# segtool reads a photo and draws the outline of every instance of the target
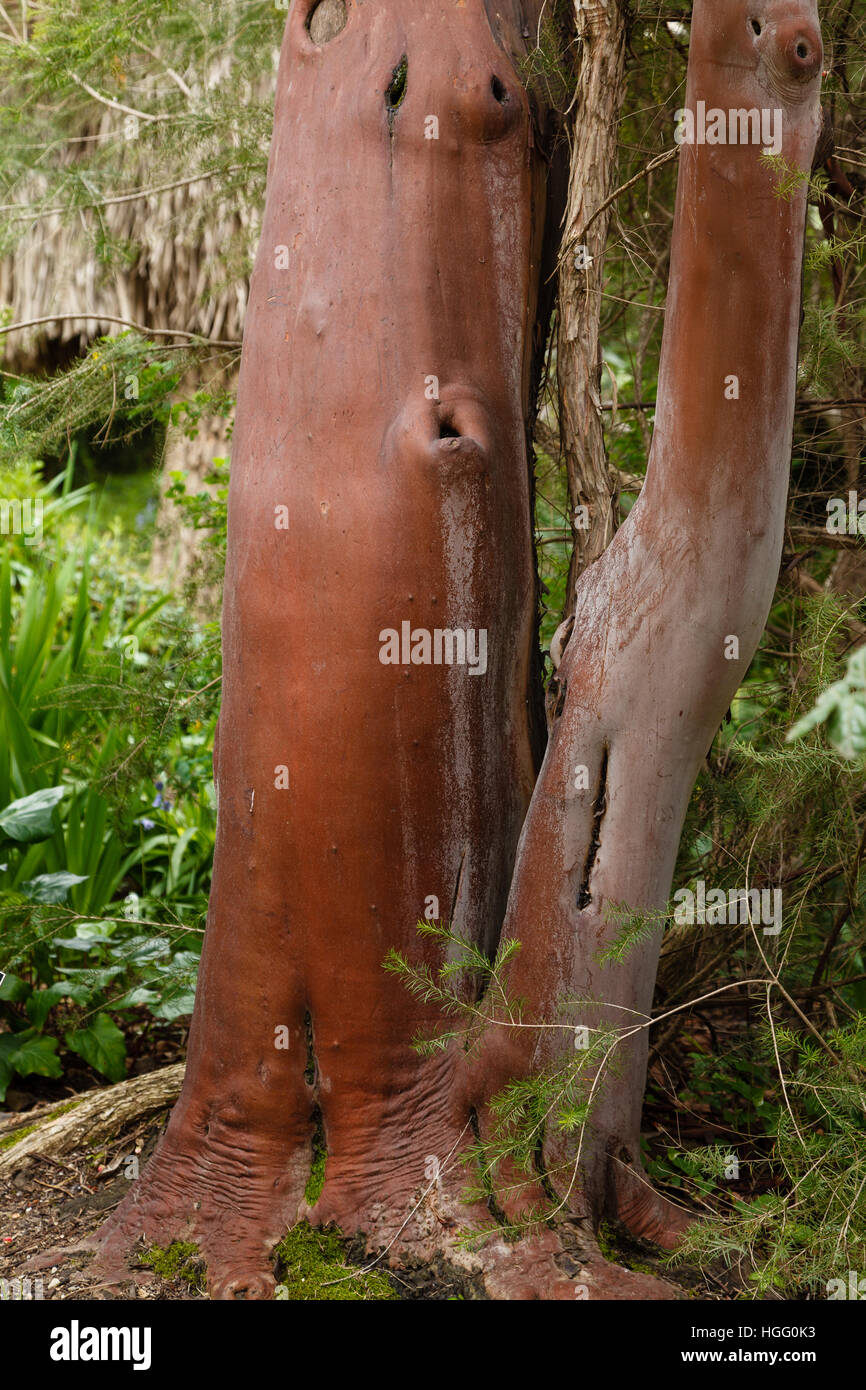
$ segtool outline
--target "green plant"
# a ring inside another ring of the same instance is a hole
[[[866,1112],[866,1021],[861,1016],[854,1023],[829,1034],[823,1047],[785,1028],[763,1038],[768,1063],[774,1057],[783,1071],[784,1103],[776,1106],[768,1130],[772,1146],[765,1157],[750,1160],[764,1168],[772,1186],[752,1200],[731,1199],[722,1210],[695,1224],[672,1260],[708,1263],[720,1259],[747,1274],[752,1297],[760,1298],[773,1289],[788,1297],[826,1297],[830,1281],[866,1267],[866,1155],[863,1144],[863,1123]],[[706,1169],[713,1169],[711,1154],[691,1156]]]
[[[0,557],[0,908],[3,920],[2,967],[8,974],[0,990],[1,1091],[15,1074],[58,1077],[65,1055],[76,1054],[111,1081],[125,1076],[125,1029],[144,1013],[168,1022],[191,1012],[215,837],[211,758],[219,668],[212,641],[118,560],[113,535],[95,537],[79,527],[30,551],[18,536]],[[36,486],[51,500],[59,484],[41,485],[37,468],[19,474],[21,488]],[[71,516],[72,505],[58,508],[57,517]]]

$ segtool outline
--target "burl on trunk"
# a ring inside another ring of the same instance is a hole
[[[528,438],[544,302],[542,262],[562,210],[548,201],[539,125],[519,76],[521,56],[534,44],[541,3],[432,0],[295,1],[284,40],[264,224],[248,312],[233,452],[223,633],[224,690],[215,763],[219,812],[214,881],[184,1089],[153,1162],[98,1238],[109,1264],[140,1235],[165,1243],[187,1233],[201,1244],[215,1297],[266,1297],[273,1291],[270,1250],[299,1216],[359,1233],[392,1260],[446,1256],[495,1298],[670,1297],[666,1284],[604,1264],[592,1239],[599,1217],[618,1214],[637,1230],[669,1241],[676,1226],[641,1179],[637,1150],[647,1031],[623,1042],[621,1076],[604,1089],[571,1182],[574,1151],[548,1144],[550,1181],[567,1198],[558,1228],[468,1253],[456,1238],[490,1214],[460,1205],[465,1177],[456,1158],[502,1083],[556,1059],[546,1033],[497,1036],[474,1062],[456,1048],[423,1058],[410,1046],[415,1033],[438,1020],[381,967],[391,946],[417,954],[414,925],[434,899],[441,917],[489,951],[504,931],[523,942],[511,981],[538,1022],[554,1020],[563,992],[601,1000],[589,1027],[649,1017],[658,940],[603,971],[595,961],[611,931],[605,904],[665,907],[683,818],[698,767],[759,639],[780,559],[793,403],[805,198],[781,201],[756,146],[684,146],[656,435],[642,502],[578,586],[574,628],[561,662],[550,742],[538,782],[536,596]],[[687,104],[782,108],[785,158],[808,169],[816,132],[821,48],[813,2],[696,0]],[[317,1130],[328,1149],[324,1188],[312,1209],[304,1197]],[[725,660],[725,635],[739,635],[740,660]],[[439,1183],[424,1178],[428,1155],[443,1161]],[[576,764],[589,768],[590,790],[574,790]],[[739,400],[725,398],[728,376],[739,377]]]

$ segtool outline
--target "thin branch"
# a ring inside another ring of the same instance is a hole
[[[132,108],[105,96],[92,87],[73,72],[68,73],[74,82],[98,102],[110,108],[151,123],[178,119],[174,114],[151,114]]]
[[[17,220],[58,215],[71,210],[75,211],[123,204],[182,187],[220,175],[226,175],[250,170],[251,166],[245,164],[207,171],[179,180],[134,191],[130,193],[108,197],[88,203],[76,204],[39,210],[20,211],[20,204],[0,205],[0,212],[11,212],[19,208]]]
[[[8,25],[14,36],[14,41],[21,42],[21,37],[5,7],[1,2],[0,5],[0,14]]]
[[[240,340],[217,340],[183,330],[153,328],[138,324],[132,321],[102,313],[74,312],[76,313],[55,314],[6,326],[0,328],[0,336],[42,325],[81,319],[120,325],[134,330],[147,337],[164,336],[184,338],[216,347],[236,349],[243,345]]]
[[[174,81],[179,88],[187,97],[192,102],[194,101],[193,94],[191,90],[178,73],[166,63],[164,59],[156,52],[139,40],[133,40],[134,45],[158,62],[161,63],[165,71]]]
[[[652,172],[679,157],[681,148],[677,147],[653,158],[645,167],[625,183],[615,190],[602,202],[579,232],[575,232],[565,243],[560,254],[560,262],[567,253],[577,235],[585,236],[598,218],[615,202],[626,192]]]
[[[795,407],[796,413],[805,413],[816,410],[822,410],[834,408],[838,409],[857,406],[861,407],[866,406],[866,398],[833,398],[810,401],[806,400],[798,402]],[[639,401],[637,402],[616,402],[616,410],[638,410],[645,411],[657,408],[658,402],[654,401],[649,402]],[[600,408],[605,411],[611,411],[615,408],[613,402],[604,402]]]

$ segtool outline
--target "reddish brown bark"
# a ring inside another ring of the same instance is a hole
[[[326,1186],[312,1216],[384,1241],[398,1230],[424,1181],[425,1160],[472,1140],[452,1084],[455,1056],[423,1061],[410,1047],[417,1028],[432,1019],[381,966],[387,949],[409,942],[429,896],[473,939],[491,944],[505,909],[514,851],[536,774],[529,714],[535,587],[526,433],[545,209],[545,170],[516,63],[527,47],[518,5],[387,3],[349,8],[347,25],[322,47],[307,32],[311,3],[294,4],[284,41],[263,235],[251,288],[233,453],[223,635],[225,677],[218,750],[219,826],[211,906],[185,1087],[158,1155],[111,1231],[123,1241],[140,1230],[164,1239],[186,1218],[207,1255],[216,1294],[268,1290],[267,1252],[303,1210],[315,1124],[320,1112],[328,1150]],[[488,668],[381,664],[381,631],[416,629],[487,632]],[[275,1050],[275,1027],[289,1027],[290,1049]],[[275,530],[275,507],[289,506],[288,530]],[[289,789],[274,787],[278,766],[287,767]],[[288,270],[275,269],[280,247],[288,248]],[[308,1032],[316,1078],[308,1085]],[[425,1243],[417,1221],[406,1237]]]
[[[661,933],[631,951],[622,965],[599,965],[598,956],[621,932],[617,903],[638,911],[666,909],[686,807],[701,763],[757,648],[775,588],[781,555],[792,439],[806,191],[786,202],[776,195],[777,176],[760,160],[760,148],[742,145],[683,145],[654,439],[643,494],[609,548],[578,583],[573,631],[557,673],[551,738],[521,841],[504,933],[524,943],[511,984],[535,1017],[554,1019],[560,994],[604,1002],[572,1020],[595,1029],[649,1020]],[[785,160],[808,172],[820,124],[818,96],[822,51],[814,0],[779,0],[756,7],[744,0],[698,0],[692,17],[687,107],[782,109]],[[680,1216],[657,1198],[640,1171],[639,1131],[647,1048],[646,1028],[617,1050],[618,1071],[603,1092],[581,1151],[578,1208],[593,1219],[616,1214],[635,1232],[672,1245],[683,1225]],[[561,1144],[546,1165],[562,1164],[556,1185],[568,1187],[570,1154]],[[523,1063],[537,1067],[558,1053],[554,1043],[544,1042]],[[502,1073],[520,1070],[514,1042],[508,1042]],[[725,659],[730,636],[739,639],[739,659]],[[578,766],[588,768],[587,790],[576,788]],[[739,380],[739,399],[729,399],[731,375]]]
[[[577,622],[559,674],[564,702],[534,795],[531,685],[535,591],[526,436],[545,221],[545,167],[515,64],[541,6],[422,3],[350,4],[345,28],[317,46],[304,24],[315,6],[304,0],[291,11],[282,60],[263,236],[252,285],[233,452],[224,634],[225,676],[218,751],[219,827],[210,915],[184,1089],[154,1161],[100,1237],[108,1261],[141,1235],[164,1243],[187,1232],[202,1246],[216,1297],[269,1295],[271,1247],[301,1215],[363,1233],[394,1260],[440,1255],[477,1273],[493,1298],[575,1297],[575,1283],[599,1297],[671,1297],[666,1285],[604,1264],[592,1242],[592,1222],[610,1206],[610,1142],[627,1147],[635,1170],[645,1046],[632,1049],[623,1084],[604,1098],[569,1206],[579,1222],[467,1256],[454,1239],[488,1214],[460,1206],[464,1174],[454,1159],[502,1082],[549,1059],[545,1049],[492,1044],[480,1066],[454,1050],[422,1059],[410,1039],[437,1019],[381,969],[388,947],[410,948],[427,899],[472,940],[492,946],[504,913],[518,837],[530,801],[505,928],[524,942],[513,984],[541,1020],[553,1018],[562,989],[594,989],[609,1003],[649,1012],[657,943],[600,977],[593,964],[608,899],[655,907],[666,901],[682,816],[697,768],[760,634],[778,566],[793,400],[803,205],[779,203],[755,149],[685,150],[657,434],[647,486],[627,525],[578,587]],[[763,37],[752,35],[745,0],[696,3],[689,100],[785,105],[785,154],[809,168],[820,56],[813,5],[766,3]],[[487,632],[487,669],[380,661],[383,631],[413,629]],[[593,798],[570,793],[572,764],[588,763],[594,789],[606,760],[606,805],[583,910],[576,906],[595,831]],[[311,1212],[303,1199],[318,1122],[329,1150],[324,1190]],[[661,1234],[620,1183],[617,1209],[638,1229]],[[721,644],[727,631],[740,633],[742,660],[725,665]],[[733,406],[722,396],[727,373],[740,372],[743,397]],[[445,1163],[442,1181],[425,1195],[428,1155]],[[288,1028],[289,1049],[274,1047],[278,1028]],[[424,138],[429,116],[438,118],[438,139]]]

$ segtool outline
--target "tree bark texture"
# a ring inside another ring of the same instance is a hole
[[[299,1217],[358,1233],[393,1260],[441,1257],[479,1274],[492,1298],[671,1297],[665,1283],[606,1264],[593,1242],[593,1223],[612,1210],[640,1231],[668,1238],[672,1223],[643,1201],[637,1150],[647,1034],[624,1044],[622,1078],[604,1091],[557,1229],[467,1252],[457,1238],[490,1214],[461,1204],[465,1175],[457,1159],[502,1083],[556,1059],[553,1045],[496,1035],[480,1062],[455,1049],[420,1057],[410,1041],[439,1019],[381,967],[391,946],[417,954],[415,926],[431,899],[458,931],[490,950],[503,929],[523,942],[512,983],[534,1019],[555,1020],[562,992],[591,993],[602,1002],[586,1023],[650,1014],[658,939],[601,972],[595,957],[610,935],[606,903],[663,909],[694,776],[761,634],[778,568],[792,421],[804,213],[803,196],[782,203],[755,147],[684,147],[656,432],[646,489],[627,523],[577,586],[574,632],[562,658],[552,738],[537,785],[531,719],[536,596],[527,441],[546,227],[546,161],[518,65],[538,21],[541,4],[393,0],[351,4],[320,23],[312,0],[295,0],[283,45],[263,235],[251,287],[233,452],[223,632],[225,673],[216,762],[219,814],[213,889],[184,1089],[154,1160],[99,1238],[108,1262],[140,1235],[164,1243],[188,1233],[207,1256],[213,1297],[269,1297],[272,1247]],[[766,0],[758,37],[746,0],[697,0],[687,101],[782,107],[785,157],[809,169],[822,53],[813,4]],[[305,1197],[317,1132],[328,1150],[324,1187],[314,1202]],[[590,768],[590,791],[572,791],[576,763]],[[724,660],[727,633],[739,634],[740,660]],[[442,632],[465,636],[441,664]],[[725,377],[739,374],[740,400],[725,400]],[[434,1155],[442,1177],[425,1181]]]
[[[617,165],[618,127],[623,98],[627,26],[621,0],[594,0],[590,5],[578,7],[579,68],[575,101],[577,112],[569,176],[568,199],[559,276],[557,358],[560,440],[567,468],[573,545],[566,595],[566,613],[572,613],[578,576],[604,552],[615,532],[618,489],[611,477],[605,446],[601,397],[602,357],[599,338],[605,250],[613,206],[603,207],[613,191]]]

